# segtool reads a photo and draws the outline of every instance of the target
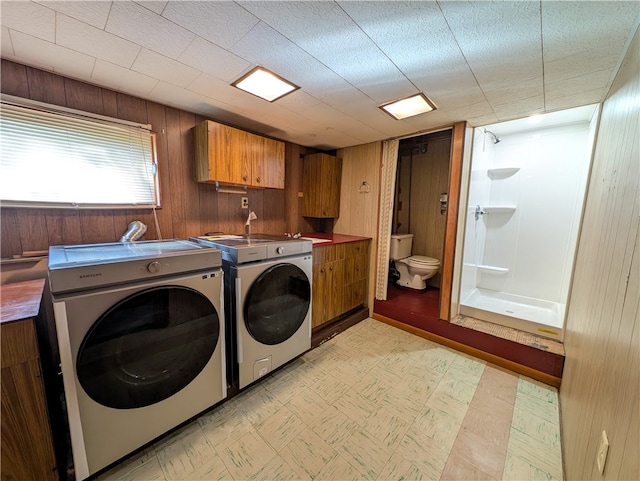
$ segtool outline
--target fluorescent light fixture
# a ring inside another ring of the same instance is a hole
[[[383,110],[398,120],[432,111],[437,109],[436,105],[422,93],[420,93],[415,95],[390,102],[379,106]]]
[[[299,88],[299,87],[289,82],[277,75],[262,67],[258,66],[252,70],[231,84],[240,89],[271,102]]]
[[[215,185],[216,192],[222,193],[237,194],[247,194],[247,186],[224,185],[222,185],[216,180]]]

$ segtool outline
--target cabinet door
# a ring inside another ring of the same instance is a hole
[[[250,178],[251,162],[243,146],[247,141],[247,133],[224,125],[209,121],[204,121],[194,129],[196,170],[196,180],[203,182],[216,181],[235,184],[246,184]]]
[[[315,328],[327,322],[327,312],[325,298],[328,291],[327,286],[327,277],[325,264],[318,264],[313,266],[312,304],[312,328]]]
[[[1,397],[0,402],[1,406],[2,426],[1,432],[2,440],[1,458],[2,468],[2,479],[22,479],[53,480],[57,479],[56,470],[43,389],[37,359],[2,369]]]
[[[340,314],[341,305],[344,294],[340,291],[343,286],[339,285],[340,270],[339,267],[344,265],[341,257],[344,251],[342,244],[316,247],[313,250],[313,274],[312,297],[313,302],[312,311],[312,327],[315,328],[321,326]]]
[[[313,302],[312,317],[312,327],[317,328],[359,306],[366,304],[368,291],[369,247],[370,241],[365,240],[356,242],[314,247],[313,252],[314,261],[312,295]]]
[[[53,480],[58,479],[44,392],[40,368],[33,319],[3,324],[1,331],[3,349],[2,356],[0,411],[1,431],[0,436],[1,444],[0,451],[1,457],[0,466],[2,479],[22,479]]]
[[[349,310],[366,303],[367,299],[368,272],[369,266],[369,240],[359,241],[347,244],[346,252],[345,291],[349,294],[345,299],[345,310]]]
[[[262,137],[256,136],[256,146],[255,151],[257,155],[253,156],[252,171],[252,185],[258,187],[283,189],[285,176],[285,143]]]
[[[359,241],[347,244],[345,257],[347,262],[345,273],[345,283],[350,284],[356,281],[367,277],[368,269],[368,254],[367,241]]]
[[[354,308],[365,304],[367,300],[367,279],[361,279],[349,284],[347,292],[348,292],[347,306],[346,309],[349,310]]]
[[[327,320],[331,320],[345,312],[344,306],[346,297],[344,281],[344,270],[345,262],[343,258],[326,264],[327,280],[327,285],[328,291],[325,297],[327,312],[326,316]]]
[[[339,218],[340,198],[340,191],[342,160],[326,154],[313,154],[305,156],[303,164],[303,216],[322,218]]]

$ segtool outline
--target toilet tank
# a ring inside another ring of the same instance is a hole
[[[390,259],[395,260],[406,258],[411,256],[413,234],[391,234]]]

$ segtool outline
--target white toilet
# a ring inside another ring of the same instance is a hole
[[[390,258],[395,261],[395,265],[401,277],[396,281],[398,285],[420,290],[426,288],[426,280],[432,277],[438,272],[440,265],[440,261],[434,258],[425,256],[411,256],[413,234],[391,234]]]

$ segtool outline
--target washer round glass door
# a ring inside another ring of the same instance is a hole
[[[161,286],[136,293],[115,304],[99,318],[86,335],[79,349],[76,368],[79,381],[86,392],[93,400],[103,405],[118,409],[126,409],[143,407],[162,401],[183,389],[204,369],[214,352],[220,338],[220,320],[215,308],[205,296],[193,289],[177,286]]]
[[[304,321],[309,309],[311,296],[311,289],[310,282],[306,274],[298,267],[292,264],[277,264],[264,271],[252,284],[246,296],[244,304],[244,317],[245,325],[250,335],[258,342],[268,345],[274,345],[285,341],[295,334]]]

